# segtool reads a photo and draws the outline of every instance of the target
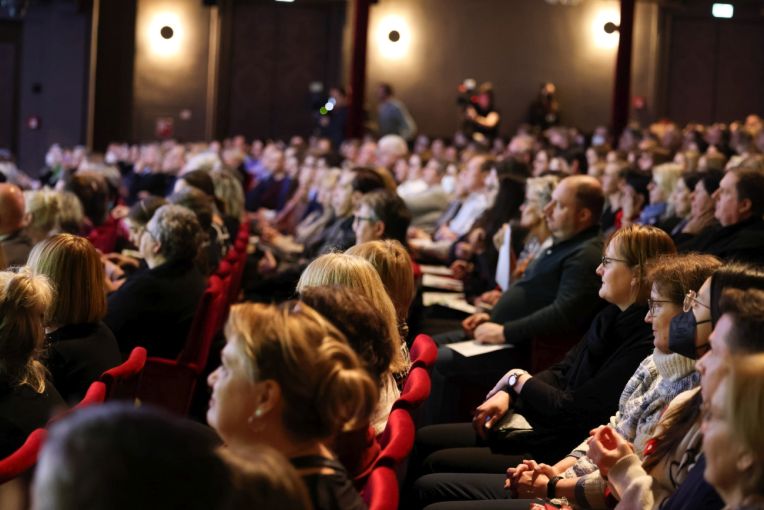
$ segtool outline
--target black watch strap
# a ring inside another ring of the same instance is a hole
[[[548,481],[547,486],[547,498],[552,499],[556,498],[556,484],[563,478],[560,476],[554,476]]]

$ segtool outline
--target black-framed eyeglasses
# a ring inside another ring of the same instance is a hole
[[[710,306],[700,301],[698,298],[697,292],[693,290],[689,290],[684,299],[683,304],[683,311],[688,312],[695,307],[696,304],[701,306],[709,310],[712,308]]]
[[[609,267],[609,265],[613,262],[621,262],[630,265],[628,261],[627,260],[603,256],[601,259],[601,265],[605,268]]]
[[[648,306],[650,315],[654,317],[656,316],[657,310],[663,303],[670,303],[673,301],[667,300],[654,300],[648,297],[647,302]]]
[[[371,216],[364,216],[354,215],[353,223],[359,223],[362,221],[367,221],[371,223],[374,222],[378,221],[375,217]]]

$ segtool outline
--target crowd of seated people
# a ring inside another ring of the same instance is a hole
[[[242,225],[250,236],[241,293],[228,313],[221,367],[209,366],[211,397],[206,423],[183,433],[184,424],[157,413],[116,407],[109,412],[75,413],[54,426],[35,485],[37,508],[74,508],[81,504],[66,493],[78,478],[61,478],[60,470],[81,471],[134,448],[142,433],[149,440],[162,430],[178,429],[172,450],[180,467],[184,454],[207,458],[195,474],[211,480],[201,507],[238,508],[259,500],[295,508],[363,508],[359,493],[380,450],[378,442],[410,373],[410,343],[419,332],[432,335],[437,346],[430,396],[420,411],[415,449],[401,484],[401,506],[408,508],[527,508],[535,498],[562,498],[582,508],[761,508],[761,397],[764,296],[764,122],[753,114],[740,123],[684,126],[662,121],[643,129],[630,127],[616,140],[602,127],[590,134],[557,125],[542,131],[522,125],[511,138],[484,145],[459,135],[450,140],[420,136],[410,143],[395,135],[344,141],[338,148],[321,138],[247,142],[242,136],[208,143],[111,144],[104,155],[55,145],[38,172],[11,171],[0,185],[0,459],[15,451],[35,428],[82,399],[90,383],[141,345],[153,357],[176,359],[183,350],[208,279],[224,261]],[[423,306],[423,268],[435,264],[461,284],[474,313]],[[145,486],[131,505],[154,498],[156,488],[144,472],[134,483]],[[454,348],[457,342],[472,341],[486,351],[469,357]],[[135,432],[120,445],[109,443],[132,426]],[[199,452],[181,450],[197,434]],[[103,429],[91,445],[78,439]],[[750,387],[750,407],[740,395]]]

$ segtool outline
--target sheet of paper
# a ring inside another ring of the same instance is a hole
[[[464,292],[463,283],[459,280],[442,276],[427,274],[423,274],[422,286],[427,287],[453,291],[457,292]]]
[[[511,272],[511,256],[510,252],[511,248],[511,227],[507,224],[505,229],[503,242],[499,251],[495,280],[504,292],[509,288]]]
[[[464,294],[460,293],[442,292],[423,292],[423,306],[429,306],[438,305],[472,314],[477,311],[476,307],[467,302],[466,302]]]
[[[452,272],[450,268],[446,266],[426,265],[419,265],[420,268],[423,274],[428,274],[446,276],[451,276]]]
[[[446,346],[466,357],[471,357],[492,352],[503,349],[512,348],[512,346],[507,344],[495,345],[486,345],[477,343],[475,340],[468,340],[466,341],[446,344]]]

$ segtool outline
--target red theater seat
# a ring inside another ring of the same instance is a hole
[[[42,428],[38,428],[31,433],[21,447],[4,459],[0,460],[0,485],[21,475],[31,469],[37,462],[38,456],[41,448],[47,435],[47,431]]]
[[[125,400],[134,400],[137,395],[141,376],[147,360],[147,353],[145,348],[141,347],[135,347],[130,354],[128,358],[124,363],[106,371],[101,375],[100,380],[107,386],[107,400],[112,400],[116,399]]]

